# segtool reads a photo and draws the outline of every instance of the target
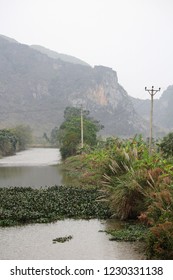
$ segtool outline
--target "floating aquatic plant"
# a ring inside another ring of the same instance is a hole
[[[58,242],[61,243],[63,243],[72,239],[73,238],[70,234],[69,236],[60,237],[53,239],[53,242],[54,244]]]
[[[70,187],[60,186],[54,186],[48,188],[42,189],[24,188],[20,187],[6,188],[0,188],[0,226],[11,226],[19,224],[34,223],[47,223],[66,218],[80,219],[101,218],[106,218],[110,216],[109,209],[105,203],[96,201],[100,194],[97,188],[93,188],[89,189]]]

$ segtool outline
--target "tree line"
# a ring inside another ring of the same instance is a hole
[[[0,132],[0,156],[5,156],[12,155],[21,150],[25,150],[30,143],[31,145],[32,139],[32,131],[30,127],[28,126],[20,125],[13,128],[7,129],[1,129]]]

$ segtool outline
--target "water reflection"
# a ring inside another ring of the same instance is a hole
[[[61,157],[59,149],[53,148],[33,148],[17,153],[16,155],[5,157],[1,159],[0,160],[0,167],[3,166],[10,167],[15,166],[46,166],[53,165],[59,163],[60,163]]]
[[[60,162],[60,156],[59,149],[45,148],[47,149],[37,148],[33,148],[35,149],[30,149],[26,151],[21,152],[13,156],[7,157],[0,159],[0,187],[8,187],[12,186],[25,187],[30,186],[34,188],[49,186],[57,185],[61,185],[62,181],[62,174],[59,169],[58,163]]]
[[[0,170],[0,187],[9,187],[11,186],[26,187],[30,186],[34,188],[38,188],[47,186],[60,185],[61,185],[62,180],[62,176],[59,171],[57,166],[39,166],[41,167],[36,166],[36,167],[29,166],[27,167],[1,167]]]
[[[109,236],[104,232],[100,232],[100,230],[104,231],[106,227],[106,221],[92,220],[87,221],[85,220],[63,220],[65,221],[60,221],[50,224],[38,224],[19,227],[7,228],[0,228],[0,259],[18,259],[22,260],[27,259],[39,260],[52,259],[63,260],[68,259],[73,260],[77,259],[84,260],[98,260],[115,259],[124,260],[142,259],[142,255],[138,253],[135,243],[121,242],[109,242]],[[73,237],[70,241],[63,243],[59,243],[53,244],[52,240],[58,237],[62,237],[72,235]]]

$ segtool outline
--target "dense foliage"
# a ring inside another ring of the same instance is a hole
[[[0,155],[3,156],[14,154],[16,150],[17,140],[16,136],[11,131],[6,129],[2,129],[1,131],[0,129]]]
[[[69,156],[75,155],[77,152],[80,146],[81,140],[81,109],[77,108],[69,107],[67,107],[64,112],[64,120],[59,129],[57,132],[57,139],[59,143],[61,154],[63,158],[67,158]],[[90,117],[89,116],[89,111],[83,110],[82,113],[83,132],[83,136],[84,144],[87,145],[92,146],[96,145],[97,141],[97,133],[102,127],[98,122]]]
[[[107,218],[111,215],[107,204],[101,203],[97,200],[100,194],[97,188],[92,189],[88,189],[74,188],[62,186],[53,186],[45,189],[21,188],[16,187],[12,188],[0,188],[0,226],[7,226],[28,223],[45,223],[54,221],[59,219],[70,218],[81,218],[85,219],[96,218]]]
[[[159,145],[165,157],[173,157],[173,132],[170,133],[164,137],[163,138],[160,144]]]
[[[148,232],[145,237],[146,245],[146,253],[148,258],[161,259],[173,259],[173,169],[173,159],[170,153],[165,153],[162,145],[162,151],[158,153],[158,149],[153,150],[152,155],[149,154],[148,147],[140,135],[135,137],[136,138],[123,140],[113,138],[109,138],[105,141],[101,141],[93,151],[67,159],[63,165],[66,170],[68,170],[72,177],[77,177],[79,182],[90,184],[99,186],[102,190],[102,196],[101,201],[109,201],[110,207],[114,217],[124,220],[136,219],[142,225],[147,226]],[[171,144],[169,148],[171,151]],[[122,236],[122,232],[119,234]]]
[[[29,126],[25,126],[21,125],[11,129],[1,129],[0,132],[0,156],[5,156],[12,155],[18,151],[23,150],[31,143],[32,139],[32,134],[31,130]]]

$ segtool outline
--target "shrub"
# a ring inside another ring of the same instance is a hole
[[[173,222],[171,222],[165,221],[164,223],[155,225],[150,229],[150,233],[148,236],[147,248],[147,252],[148,258],[157,259],[169,260],[173,260]]]
[[[110,168],[114,176],[105,174],[103,184],[108,192],[109,199],[112,212],[119,218],[123,220],[126,219],[137,218],[140,212],[145,209],[145,198],[146,192],[144,187],[146,182],[146,172],[140,170],[134,171],[132,167],[123,164],[121,169],[115,165],[114,161],[114,166],[110,164]],[[122,174],[121,176],[116,176],[117,172]],[[127,168],[128,172],[123,174],[124,173]]]
[[[173,154],[173,132],[170,133],[164,137],[159,145],[159,146],[165,157],[169,157],[171,156],[172,158]]]

